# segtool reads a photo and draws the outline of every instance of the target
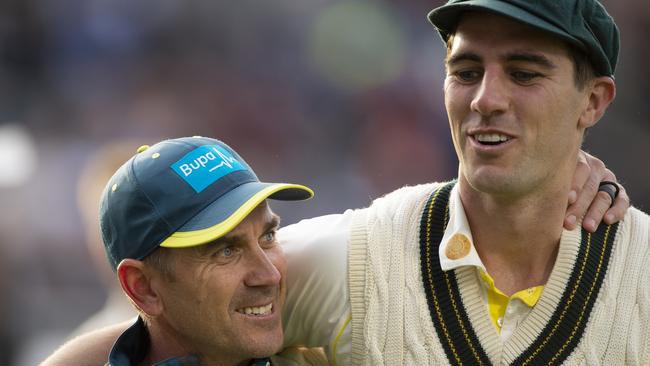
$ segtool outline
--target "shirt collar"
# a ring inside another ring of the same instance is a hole
[[[137,365],[145,358],[150,347],[150,341],[149,334],[142,318],[138,317],[135,323],[120,335],[111,349],[107,366],[126,366]],[[184,357],[174,357],[154,364],[153,366],[200,366],[200,361],[195,355],[189,355]],[[267,358],[251,360],[250,366],[270,366],[270,360]]]
[[[459,184],[456,184],[450,193],[449,204],[449,220],[439,247],[440,266],[443,271],[451,270],[465,266],[473,266],[487,272],[474,246],[473,239],[468,222],[460,196],[459,188]]]

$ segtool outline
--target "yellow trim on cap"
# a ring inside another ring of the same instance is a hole
[[[183,232],[176,232],[171,235],[160,244],[161,247],[174,248],[182,248],[196,246],[205,244],[219,238],[232,230],[252,211],[263,201],[276,192],[294,188],[303,190],[311,194],[307,199],[312,198],[314,194],[311,189],[303,185],[278,183],[262,190],[254,195],[225,220],[211,227],[199,230]]]

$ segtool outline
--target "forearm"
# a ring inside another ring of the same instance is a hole
[[[67,366],[71,365],[84,366],[102,366],[106,364],[111,347],[120,334],[130,326],[134,321],[130,320],[125,322],[103,328],[77,337],[67,342],[40,364],[40,366]]]

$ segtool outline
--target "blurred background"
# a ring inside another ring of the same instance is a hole
[[[90,317],[81,330],[131,315],[127,304],[106,285],[115,282],[104,264],[95,218],[99,193],[109,174],[139,146],[170,137],[198,135],[217,137],[236,147],[264,180],[302,182],[316,189],[316,198],[306,203],[273,206],[289,224],[306,217],[367,205],[372,199],[403,185],[454,178],[457,164],[449,136],[442,98],[444,48],[437,34],[426,20],[426,13],[444,1],[316,0],[312,1],[104,0],[3,0],[0,7],[0,365],[35,365]],[[608,113],[587,138],[586,149],[604,160],[626,187],[635,205],[650,211],[650,117],[649,110],[650,79],[641,72],[650,62],[647,40],[650,29],[650,8],[645,0],[603,1],[622,29],[622,50],[617,74],[618,96]]]

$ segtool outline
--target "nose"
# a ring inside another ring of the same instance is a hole
[[[486,70],[473,98],[470,106],[472,110],[484,117],[490,117],[504,112],[508,109],[510,100],[507,85],[508,81],[506,77],[497,71],[492,71]]]
[[[274,254],[270,254],[258,246],[250,252],[247,262],[248,270],[247,275],[245,278],[245,284],[250,287],[267,286],[278,286],[281,280],[281,274],[272,259]]]

